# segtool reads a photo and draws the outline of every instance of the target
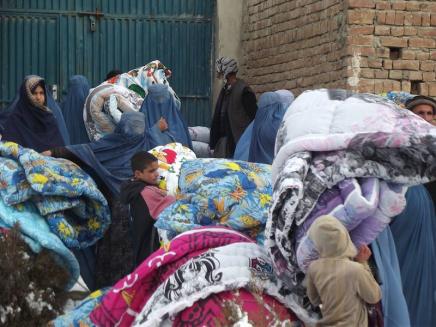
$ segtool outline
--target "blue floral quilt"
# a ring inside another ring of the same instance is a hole
[[[213,225],[223,225],[246,234],[263,244],[263,233],[271,203],[272,188],[271,181],[271,166],[269,165],[222,159],[198,159],[183,163],[179,180],[179,187],[182,195],[180,199],[164,210],[159,216],[155,226],[160,229],[166,231],[166,235],[171,238],[183,232],[200,226]]]
[[[52,233],[56,234],[68,248],[85,248],[93,244],[102,237],[110,223],[110,211],[106,200],[97,187],[94,181],[86,173],[73,163],[67,160],[44,156],[31,149],[24,148],[12,142],[0,142],[0,197],[7,206],[14,206],[30,203],[36,208],[38,213],[46,219]]]

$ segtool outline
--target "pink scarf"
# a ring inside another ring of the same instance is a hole
[[[142,190],[141,195],[146,203],[152,218],[156,220],[160,213],[166,208],[176,201],[176,198],[172,196],[166,194],[166,192],[162,190],[155,186],[147,186]]]

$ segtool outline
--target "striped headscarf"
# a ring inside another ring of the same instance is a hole
[[[216,69],[217,73],[221,73],[225,76],[223,77],[226,78],[228,74],[238,72],[238,68],[236,60],[233,59],[228,57],[222,57],[216,60]]]

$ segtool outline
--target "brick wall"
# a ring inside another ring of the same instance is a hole
[[[411,92],[426,95],[436,96],[435,64],[436,60],[436,1],[334,0],[247,0],[243,22],[242,46],[243,50],[243,60],[241,64],[241,72],[257,93],[280,88],[292,89],[297,94],[306,89],[322,87],[338,87],[373,93],[380,93],[391,90]]]

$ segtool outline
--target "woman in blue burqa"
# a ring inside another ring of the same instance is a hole
[[[433,200],[424,185],[418,186],[410,187],[406,194],[407,205],[405,209],[400,215],[395,218],[391,224],[391,229],[395,243],[400,267],[403,290],[409,311],[411,326],[436,326],[436,215]]]
[[[90,88],[88,80],[83,75],[75,75],[70,78],[66,96],[60,106],[70,138],[70,144],[81,144],[90,142],[84,123],[83,112],[85,101],[89,93]]]
[[[3,120],[2,140],[15,142],[24,147],[33,149],[39,152],[44,151],[53,147],[69,144],[69,137],[61,111],[47,89],[44,79],[38,76],[30,75],[25,78],[16,96],[10,106],[5,110]]]
[[[95,289],[112,285],[119,279],[130,272],[133,267],[133,257],[130,233],[129,208],[120,201],[120,187],[122,183],[132,177],[132,172],[130,162],[131,157],[137,152],[150,149],[145,122],[145,116],[139,112],[127,112],[122,114],[120,121],[113,132],[92,143],[76,145],[52,149],[44,154],[67,159],[76,163],[92,177],[107,200],[111,210],[111,226],[103,238],[97,244],[95,248],[75,252],[80,264],[82,276],[90,289]]]
[[[280,90],[273,92],[266,92],[259,98],[258,109],[254,120],[245,130],[238,143],[235,150],[234,159],[255,162],[271,164],[273,160],[274,154],[275,139],[279,126],[288,107],[290,106],[294,99],[292,92],[285,90]]]
[[[149,139],[151,148],[161,145],[165,145],[169,143],[177,142],[192,149],[192,143],[188,128],[185,122],[180,109],[179,103],[169,89],[168,85],[164,84],[154,84],[149,87],[147,96],[145,98],[140,110],[145,116]],[[166,129],[162,131],[159,125],[163,122],[166,126]]]

